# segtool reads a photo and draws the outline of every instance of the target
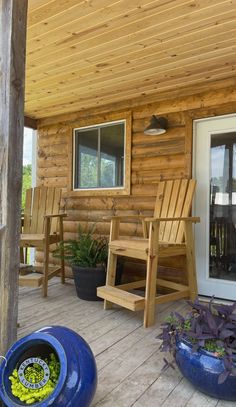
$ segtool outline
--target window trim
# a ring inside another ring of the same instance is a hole
[[[70,166],[68,183],[70,190],[70,196],[80,196],[125,195],[129,195],[130,193],[131,155],[131,130],[132,132],[131,123],[132,123],[131,116],[131,112],[124,112],[126,113],[112,114],[108,114],[104,116],[98,117],[95,119],[82,120],[72,128],[71,145],[69,149],[69,162],[71,162],[71,166]],[[82,130],[91,128],[95,128],[97,126],[105,126],[111,124],[121,123],[123,121],[125,130],[124,139],[124,184],[122,187],[102,188],[91,188],[86,189],[74,188],[75,160],[75,135],[77,130]]]

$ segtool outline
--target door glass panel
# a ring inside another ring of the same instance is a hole
[[[209,262],[210,266],[209,271],[209,276],[213,278],[236,281],[236,132],[220,134],[211,134],[211,163],[210,186],[210,248],[209,253],[210,257]]]

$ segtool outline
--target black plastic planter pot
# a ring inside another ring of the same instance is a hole
[[[17,407],[29,405],[13,396],[11,389],[11,383],[9,379],[14,369],[19,367],[31,358],[37,358],[41,355],[42,357],[50,352],[54,352],[58,359],[60,364],[60,373],[57,384],[53,392],[46,398],[42,401],[31,404],[34,407],[89,407],[95,393],[97,381],[97,373],[95,360],[89,345],[75,332],[67,328],[60,326],[53,326],[44,328],[25,337],[16,342],[9,350],[6,355],[6,359],[0,364],[0,398],[6,407]]]
[[[72,268],[74,279],[77,294],[79,298],[84,300],[91,301],[102,301],[102,299],[97,296],[97,287],[105,285],[106,281],[106,271],[104,267],[97,267],[97,268],[73,266]],[[117,264],[116,281],[116,285],[120,284],[123,268],[123,264]]]

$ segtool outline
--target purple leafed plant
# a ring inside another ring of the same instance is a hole
[[[198,299],[193,303],[189,301],[188,302],[192,309],[185,317],[176,312],[170,314],[166,321],[162,326],[162,333],[157,337],[162,340],[161,349],[164,352],[170,352],[174,357],[177,349],[176,343],[180,340],[184,340],[191,344],[193,353],[197,351],[201,348],[212,353],[217,357],[222,358],[225,370],[220,375],[218,381],[219,384],[223,383],[227,378],[231,374],[236,376],[236,302],[231,305],[219,305],[213,303],[213,297],[208,305],[201,304]],[[173,368],[173,364],[164,359],[165,364],[164,368],[171,366]]]

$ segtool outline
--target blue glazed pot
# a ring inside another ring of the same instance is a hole
[[[27,405],[13,396],[11,390],[11,384],[9,377],[16,366],[18,366],[24,360],[31,357],[46,356],[53,351],[57,355],[60,362],[60,374],[57,386],[51,395],[41,402],[32,404],[33,407],[88,407],[92,400],[96,390],[97,380],[97,372],[95,360],[89,345],[75,332],[65,327],[59,326],[52,326],[44,328],[25,337],[16,342],[9,350],[6,355],[6,360],[0,366],[0,396],[6,407],[14,407],[23,406]]]
[[[229,375],[225,382],[221,384],[218,384],[219,375],[225,370],[222,359],[215,356],[211,353],[201,349],[198,351],[193,353],[190,344],[182,340],[177,342],[176,362],[183,376],[193,384],[197,389],[206,394],[216,398],[232,401],[236,401],[236,376]]]

